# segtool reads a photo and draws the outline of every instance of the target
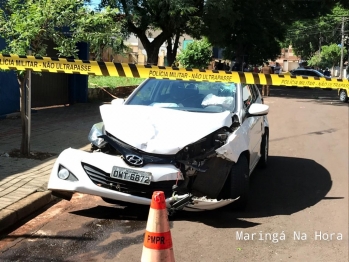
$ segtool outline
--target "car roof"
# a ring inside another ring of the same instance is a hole
[[[301,70],[314,71],[318,72],[318,70],[305,68],[296,68],[298,69],[294,69],[294,71]]]

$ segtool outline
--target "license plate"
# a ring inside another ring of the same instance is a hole
[[[118,167],[114,166],[112,169],[111,175],[109,175],[113,178],[131,182],[149,185],[151,181],[151,173],[149,172],[140,171],[132,169]]]

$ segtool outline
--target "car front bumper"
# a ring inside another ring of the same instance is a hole
[[[165,192],[167,205],[170,209],[172,203],[177,200],[183,198],[188,195],[174,196],[171,195],[172,186],[182,179],[183,181],[183,176],[179,169],[172,165],[168,164],[159,165],[157,164],[149,164],[143,167],[134,167],[128,166],[120,156],[109,155],[101,152],[97,152],[91,153],[70,148],[65,150],[60,154],[53,167],[48,184],[48,189],[62,196],[76,192],[93,195],[125,202],[146,205],[150,205],[152,192],[160,190]],[[135,169],[140,171],[151,172],[152,176],[150,185],[145,185],[131,182],[127,182],[128,186],[133,188],[127,190],[133,190],[134,194],[120,192],[122,187],[115,179],[111,179],[110,176],[113,166]],[[194,198],[192,204],[187,205],[184,209],[189,211],[210,210],[224,206],[234,201],[233,199],[223,200],[200,198]],[[58,178],[58,172],[60,168],[68,169],[74,180]]]

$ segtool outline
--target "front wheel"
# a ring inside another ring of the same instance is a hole
[[[259,166],[261,167],[265,167],[267,166],[269,149],[269,131],[266,127],[265,132],[262,137],[261,145],[261,149],[260,151],[261,157],[259,161]]]
[[[232,210],[244,210],[247,205],[249,186],[249,166],[247,157],[245,155],[241,155],[236,163],[232,166],[227,183],[228,194],[228,198],[235,199],[239,197],[239,199],[233,202],[230,206]]]
[[[347,102],[348,100],[347,92],[345,90],[341,90],[339,94],[339,100],[342,102]]]

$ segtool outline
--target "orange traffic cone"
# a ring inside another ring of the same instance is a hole
[[[174,255],[172,241],[168,218],[165,199],[164,192],[160,191],[154,191],[153,194],[150,208],[148,218],[144,240],[142,255],[141,260],[143,262],[175,262]]]

